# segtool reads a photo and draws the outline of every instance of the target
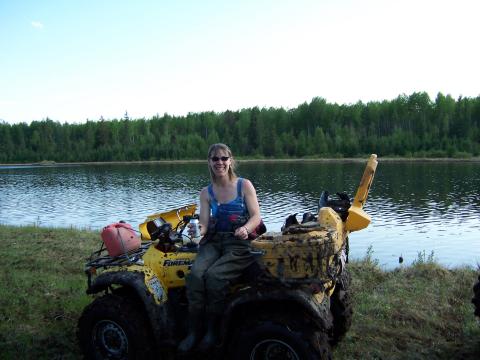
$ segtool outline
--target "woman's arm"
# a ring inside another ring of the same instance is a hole
[[[203,236],[207,233],[209,221],[210,219],[210,205],[209,200],[208,187],[204,187],[206,188],[203,188],[200,194],[200,210],[199,223],[201,236]]]
[[[235,232],[235,236],[239,237],[243,239],[247,239],[249,234],[260,224],[261,219],[260,210],[256,193],[256,191],[253,185],[248,179],[244,179],[242,186],[245,201],[250,217],[246,224],[239,228]]]

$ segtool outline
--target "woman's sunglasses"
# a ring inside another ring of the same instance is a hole
[[[215,156],[211,157],[211,159],[213,162],[218,162],[220,160],[223,162],[225,162],[231,157],[225,156],[220,157]]]

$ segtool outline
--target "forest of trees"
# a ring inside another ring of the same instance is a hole
[[[186,116],[171,116],[167,114],[147,119],[123,119],[88,121],[82,124],[63,124],[49,119],[17,124],[0,123],[0,163],[23,163],[47,160],[59,162],[124,161],[177,159],[204,159],[210,144],[220,142],[228,143],[237,157],[268,158],[321,157],[353,157],[373,153],[383,156],[422,157],[467,157],[480,155],[480,97],[454,99],[449,95],[438,94],[434,102],[426,93],[420,92],[409,95],[402,95],[391,101],[374,102],[343,105],[328,103],[323,98],[315,98],[309,103],[304,103],[293,109],[255,107],[236,111],[191,113]]]

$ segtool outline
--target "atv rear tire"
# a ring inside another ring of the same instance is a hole
[[[262,360],[266,359],[275,360],[327,360],[331,359],[331,349],[326,334],[318,332],[314,334],[310,331],[301,332],[290,329],[287,325],[266,321],[262,321],[243,331],[237,339],[231,357],[236,360]]]
[[[472,303],[474,304],[475,308],[474,314],[479,317],[480,317],[480,277],[479,275],[478,279],[473,288],[474,296],[472,299]]]
[[[89,305],[84,310],[78,322],[78,337],[81,348],[86,359],[148,359],[152,358],[154,346],[150,334],[148,322],[142,310],[137,303],[128,297],[109,294],[96,299]]]
[[[330,300],[330,309],[333,319],[333,327],[330,342],[332,346],[337,344],[345,335],[351,326],[353,313],[351,296],[350,293],[350,287],[351,277],[348,271],[345,268],[340,277],[337,281],[335,289]]]

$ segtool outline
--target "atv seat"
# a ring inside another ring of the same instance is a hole
[[[231,286],[235,287],[238,285],[257,283],[261,277],[267,274],[266,268],[265,267],[260,259],[266,252],[262,250],[255,249],[250,251],[253,256],[255,261],[246,268],[241,276],[237,279],[231,282]]]

